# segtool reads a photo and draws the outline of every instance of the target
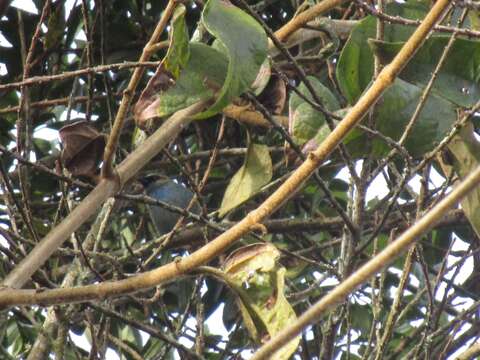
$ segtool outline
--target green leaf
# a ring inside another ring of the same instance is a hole
[[[415,157],[423,155],[424,153],[433,149],[438,142],[444,138],[457,118],[456,106],[450,102],[435,95],[428,96],[428,98],[419,116],[404,145],[411,155]],[[377,104],[374,115],[377,129],[383,134],[397,140],[401,137],[417,105],[423,89],[400,79],[396,79],[394,83],[384,94]],[[375,138],[373,141],[373,155],[378,156],[382,156],[390,150],[382,139]]]
[[[140,348],[142,345],[142,338],[140,333],[139,330],[130,326],[126,325],[120,329],[119,339],[123,341],[135,346],[135,348]]]
[[[152,336],[151,336],[143,347],[143,355],[145,359],[151,359],[153,358],[160,353],[165,346],[165,343],[161,340]]]
[[[404,144],[405,147],[413,157],[418,157],[431,150],[444,138],[457,118],[456,105],[436,95],[430,95]],[[393,85],[387,89],[375,107],[374,115],[376,127],[378,131],[394,140],[400,139],[416,108],[423,89],[400,79],[396,79]],[[379,158],[386,155],[391,149],[387,143],[378,137],[369,138],[361,129],[353,129],[346,137],[343,142],[352,156],[356,158],[368,156]],[[325,123],[317,131],[314,136],[303,148],[316,148],[331,131]]]
[[[17,322],[11,319],[9,319],[8,324],[6,335],[6,339],[8,344],[13,344],[11,351],[12,355],[17,355],[22,352],[23,345],[23,341],[18,324]]]
[[[130,246],[137,240],[136,235],[135,233],[129,225],[127,221],[122,221],[123,224],[122,229],[120,233],[122,237],[128,246]]]
[[[185,8],[182,6],[176,10],[172,22],[172,32],[169,49],[163,62],[147,85],[135,107],[135,117],[138,125],[143,127],[147,120],[156,117],[162,117],[200,101],[215,99],[214,104],[204,112],[196,115],[195,119],[207,118],[219,112],[233,100],[252,86],[267,55],[267,40],[264,30],[254,19],[229,3],[218,0],[209,0],[202,14],[202,21],[207,30],[217,39],[213,46],[188,42],[188,33],[185,22]]]
[[[162,63],[163,70],[170,72],[176,80],[179,76],[181,71],[186,65],[190,55],[190,51],[188,41],[188,31],[185,20],[185,16],[186,10],[184,5],[180,4],[176,9],[172,17],[172,33],[171,42],[174,46],[169,46],[165,59]]]
[[[135,106],[134,112],[137,124],[141,126],[144,122],[153,117],[160,116],[157,112],[159,98],[163,98],[163,93],[173,85],[179,77],[182,70],[187,66],[190,55],[188,32],[185,21],[185,6],[180,4],[175,10],[171,22],[172,30],[170,36],[170,45],[166,55],[162,63],[157,69],[153,77],[151,78]]]
[[[173,311],[184,311],[188,305],[190,297],[194,289],[192,279],[180,279],[170,284],[165,288],[164,299],[165,304]]]
[[[209,117],[219,112],[234,98],[238,96],[249,88],[255,80],[260,68],[267,56],[267,48],[268,44],[266,35],[262,27],[251,17],[236,7],[227,2],[219,0],[209,0],[205,6],[202,16],[202,21],[206,28],[223,46],[227,52],[228,62],[228,69],[225,81],[216,98],[216,102],[207,110],[201,114],[197,115],[197,118],[204,118]]]
[[[292,93],[289,103],[289,130],[295,142],[302,145],[316,135],[321,127],[325,124],[325,117],[322,113],[315,109],[299,95],[296,93]],[[309,76],[307,78],[313,87],[316,93],[321,100],[323,105],[327,110],[332,111],[338,110],[340,106],[337,100],[330,90],[326,87],[315,77]],[[303,82],[298,88],[300,93],[310,100],[313,100],[311,94]]]
[[[225,192],[219,211],[219,216],[224,216],[226,213],[247,200],[253,195],[263,186],[270,182],[272,175],[272,163],[269,151],[267,146],[251,142],[248,148],[245,161],[242,166],[232,178]]]
[[[466,39],[456,39],[448,54],[433,84],[432,92],[460,106],[469,107],[474,105],[480,96],[480,42]],[[405,67],[400,75],[402,79],[422,87],[426,86],[449,40],[449,36],[436,36],[427,40]],[[389,42],[369,41],[370,45],[383,62],[390,62],[404,44],[403,42]]]
[[[480,29],[480,15],[478,12],[474,11],[470,11],[468,14],[468,17],[470,21],[471,27],[472,29],[476,30]]]
[[[365,307],[362,303],[362,305],[357,304],[353,304],[349,309],[350,315],[350,320],[353,328],[360,330],[360,334],[366,335],[369,331],[372,323],[373,316],[371,308]]]
[[[374,60],[372,51],[367,44],[367,40],[375,38],[376,32],[376,18],[372,16],[368,16],[357,25],[352,32],[340,55],[336,71],[338,83],[342,92],[350,104],[355,103],[363,92],[368,86],[372,80]],[[409,19],[422,19],[429,8],[424,4],[419,2],[408,2],[404,4],[391,3],[386,6],[386,11],[389,15],[398,16]],[[384,41],[406,41],[415,29],[414,27],[394,24],[385,23]]]
[[[432,231],[431,237],[423,249],[424,256],[425,260],[429,265],[433,266],[441,263],[447,254],[447,252],[451,245],[452,241],[452,230],[448,228],[443,228],[439,230]]]
[[[448,148],[452,155],[453,164],[450,166],[442,162],[442,169],[447,177],[451,172],[452,168],[461,179],[463,179],[480,165],[480,143],[476,140],[472,123],[467,125],[460,130],[459,134],[455,136],[449,144]],[[467,218],[478,236],[480,236],[480,190],[478,187],[471,191],[469,195],[462,200],[461,205],[464,212]]]
[[[295,321],[297,317],[292,307],[285,297],[284,293],[286,269],[278,264],[280,253],[274,245],[267,243],[250,245],[237,250],[228,260],[224,268],[237,296],[237,300],[245,326],[253,340],[260,344],[268,337],[272,337],[288,325]],[[272,359],[285,360],[290,358],[297,348],[300,340],[299,335],[272,355]]]
[[[135,149],[141,145],[146,139],[147,137],[147,133],[143,130],[137,127],[136,127],[133,132],[132,135],[132,147]]]
[[[199,43],[190,43],[190,56],[188,62],[173,86],[163,93],[155,104],[156,110],[156,116],[166,116],[174,112],[200,101],[214,97],[216,89],[220,88],[221,84],[224,82],[227,71],[227,58],[220,52],[209,46]]]
[[[65,30],[66,26],[65,21],[65,12],[63,4],[57,3],[54,8],[54,10],[51,14],[48,19],[47,27],[48,31],[45,37],[45,41],[44,43],[45,49],[50,51],[56,48],[61,42],[64,35]]]

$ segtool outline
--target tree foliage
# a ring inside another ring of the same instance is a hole
[[[377,83],[437,2],[423,1],[256,0],[160,1],[34,1],[30,11],[0,1],[0,272],[5,284],[1,290],[0,357],[7,359],[246,359],[319,301],[433,209],[480,165],[477,136],[480,83],[480,19],[476,1],[453,2],[432,31],[372,105],[312,175],[298,170],[335,136],[335,129]],[[442,219],[431,225],[406,253],[397,253],[391,264],[379,263],[383,270],[346,294],[272,355],[272,359],[468,359],[479,355],[478,340],[480,189],[473,189],[456,208],[437,214]],[[195,198],[186,210],[144,195],[144,178],[166,176],[191,190]],[[160,235],[150,219],[149,206],[163,206],[180,217],[172,232]],[[296,177],[300,186],[279,194],[279,184]],[[267,219],[234,232],[256,216]],[[269,199],[278,196],[277,206],[269,208]],[[97,191],[100,202],[86,196]]]

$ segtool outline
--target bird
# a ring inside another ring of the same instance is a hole
[[[166,176],[159,175],[161,176],[149,176],[140,180],[146,189],[145,193],[149,196],[157,200],[162,201],[170,205],[184,209],[188,206],[194,195],[194,193],[183,185]],[[150,215],[152,221],[159,234],[162,235],[169,233],[174,227],[181,215],[158,205],[147,205]],[[189,211],[198,215],[202,212],[198,202],[195,202]]]

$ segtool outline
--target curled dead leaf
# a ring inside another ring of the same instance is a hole
[[[225,272],[230,273],[238,271],[237,267],[244,264],[252,259],[261,255],[267,255],[267,257],[275,261],[280,255],[280,253],[276,247],[271,244],[267,243],[257,243],[242,247],[233,252],[230,256],[226,259],[223,267]]]
[[[230,285],[237,295],[236,300],[241,313],[244,325],[252,339],[257,343],[262,344],[295,320],[296,316],[295,312],[285,296],[285,277],[286,269],[279,264],[280,251],[271,243],[254,244],[240,248],[229,257],[224,266],[224,270],[229,279]],[[300,338],[298,336],[272,355],[271,359],[288,360],[298,347]]]
[[[134,116],[136,124],[139,128],[145,130],[149,128],[149,121],[156,116],[157,112],[159,98],[158,98],[157,94],[168,89],[175,84],[174,76],[164,69],[164,66],[160,65],[157,69],[153,77],[149,81],[146,87],[141,94],[141,95],[134,107]]]
[[[82,120],[63,127],[59,131],[60,138],[63,148],[61,156],[61,160],[63,167],[67,169],[73,176],[78,176],[95,177],[100,163],[102,161],[106,140],[105,136],[99,132],[87,121]]]

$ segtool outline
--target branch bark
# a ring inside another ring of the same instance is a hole
[[[137,67],[134,72],[125,91],[115,118],[114,123],[105,148],[102,171],[102,178],[108,178],[113,177],[113,161],[118,142],[124,122],[127,113],[136,88],[144,72],[143,68]],[[152,47],[156,44],[167,24],[177,4],[177,0],[169,0],[168,4],[164,12],[147,44],[145,46],[140,57],[139,62],[145,62],[149,60],[152,53]]]
[[[392,243],[376,256],[365,264],[336,287],[329,293],[298,318],[296,322],[279,333],[257,351],[251,359],[255,360],[268,359],[274,352],[287,343],[301,332],[307,326],[320,320],[323,313],[330,308],[344,300],[349,294],[375,274],[385,268],[397,258],[415,242],[419,237],[430,229],[443,217],[446,212],[454,206],[472,190],[479,184],[480,180],[480,166],[463,181],[446,197],[441,201],[430,211]]]
[[[306,24],[322,14],[329,11],[338,6],[348,1],[346,0],[324,0],[319,3],[313,6],[307,10],[299,14],[277,31],[275,33],[276,38],[283,42],[292,34]]]
[[[118,177],[112,178],[104,178],[68,216],[39,242],[37,246],[27,255],[3,281],[3,286],[14,288],[21,288],[29,279],[32,274],[44,263],[63,242],[91,216],[96,212],[99,206],[120,190],[127,181],[131,178],[147,163],[189,123],[192,115],[198,112],[204,107],[204,103],[197,103],[174,114],[151,136],[138,148],[125,159],[117,168]]]
[[[383,68],[376,80],[352,108],[345,117],[320,145],[275,192],[256,209],[250,212],[244,219],[209,243],[185,258],[162,266],[154,270],[115,282],[109,282],[70,289],[67,295],[59,289],[37,294],[42,304],[52,303],[92,300],[134,292],[151,287],[175,278],[211,260],[240,238],[248,233],[280,207],[300,189],[303,184],[323,162],[355,125],[357,125],[370,108],[393,82],[395,78],[425,40],[428,34],[450,3],[448,0],[439,0],[429,12],[422,23],[388,66]],[[3,285],[11,287],[16,284],[24,283],[29,277],[51,254],[64,239],[82,223],[84,217],[88,217],[96,210],[96,203],[106,199],[105,193],[108,189],[110,195],[116,189],[108,179],[104,179],[100,184],[74,211],[70,216],[48,235],[7,278]],[[142,147],[124,161],[118,171],[121,184],[144,165],[154,154],[151,144],[158,141],[151,136]],[[24,297],[18,296],[11,297],[8,290],[0,293],[0,306],[22,303],[33,295],[26,290]],[[41,244],[45,244],[45,240],[53,237],[52,232],[58,240],[49,242],[54,246],[47,247],[48,251],[39,250]],[[142,159],[141,163],[134,157]],[[69,226],[69,218],[73,224]],[[28,266],[29,262],[35,266]],[[103,185],[104,189],[99,190]]]

